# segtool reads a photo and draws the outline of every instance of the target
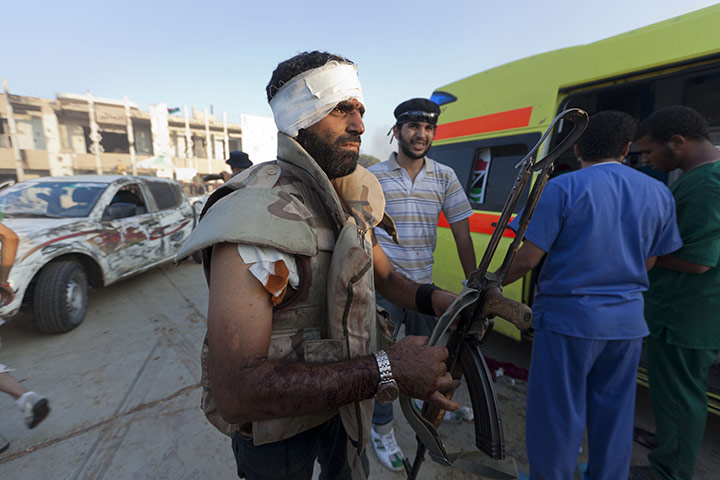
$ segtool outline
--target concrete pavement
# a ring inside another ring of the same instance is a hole
[[[207,423],[200,409],[200,349],[205,331],[207,290],[200,266],[189,261],[179,266],[167,265],[104,289],[91,291],[88,312],[83,325],[63,335],[43,335],[36,330],[29,316],[18,318],[0,327],[0,361],[15,369],[14,375],[27,387],[48,397],[52,412],[35,430],[28,430],[10,396],[0,394],[0,432],[11,441],[10,449],[0,455],[0,479],[237,479],[229,440]],[[528,472],[524,443],[525,383],[502,376],[496,384],[504,426],[507,453],[515,457],[522,472]],[[720,445],[720,418],[710,418],[696,477],[701,480],[715,478],[720,462],[715,453]],[[497,335],[487,343],[486,355],[527,368],[530,349]],[[444,425],[440,431],[444,439],[457,446],[473,447],[474,433],[470,422],[459,425]],[[419,479],[465,479],[476,478],[455,468],[442,467],[426,458]],[[407,455],[414,457],[415,439],[396,404],[396,429],[398,443]],[[647,390],[640,387],[636,417],[640,425],[652,429]],[[371,479],[400,480],[405,475],[384,470],[370,450]],[[648,451],[635,445],[634,459],[641,464]],[[468,406],[467,390],[461,387],[455,397]],[[580,460],[587,459],[585,449]]]

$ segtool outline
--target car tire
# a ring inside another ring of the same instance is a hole
[[[88,284],[87,275],[82,265],[75,261],[69,260],[52,262],[42,269],[36,285],[34,308],[36,323],[40,331],[47,333],[61,333],[69,331],[75,328],[83,321],[87,307],[88,295]]]

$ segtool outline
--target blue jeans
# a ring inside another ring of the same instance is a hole
[[[321,467],[320,480],[348,480],[352,477],[347,455],[348,437],[338,414],[330,420],[316,427],[298,434],[288,439],[263,445],[255,446],[252,440],[236,433],[232,440],[232,447],[236,459],[238,477],[250,480],[277,480],[284,479],[311,480],[316,458]],[[362,460],[366,475],[370,469],[364,452]]]
[[[437,322],[435,317],[419,313],[412,310],[408,310],[391,303],[379,295],[376,295],[376,301],[378,305],[387,310],[390,315],[390,319],[398,326],[401,324],[405,324],[405,335],[411,335],[430,336]],[[385,405],[375,402],[372,424],[377,425],[386,425],[393,421],[394,416],[392,403]]]

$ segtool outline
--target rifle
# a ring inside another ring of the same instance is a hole
[[[400,402],[405,416],[417,435],[418,445],[414,461],[403,459],[408,480],[416,479],[427,450],[434,461],[447,466],[454,465],[472,473],[495,479],[513,479],[519,477],[514,457],[505,458],[502,424],[491,374],[480,349],[482,343],[493,328],[493,317],[498,316],[512,322],[520,331],[527,330],[532,324],[532,311],[528,306],[502,296],[501,285],[519,248],[541,194],[554,167],[555,160],[580,137],[588,122],[588,114],[581,109],[567,109],[556,117],[537,143],[515,167],[520,169],[487,247],[477,269],[468,278],[467,285],[440,319],[429,341],[429,345],[435,345],[459,315],[458,327],[451,333],[446,344],[449,354],[446,365],[454,380],[454,387],[443,395],[451,399],[462,377],[466,378],[474,414],[475,444],[479,451],[462,451],[450,453],[436,432],[444,416],[444,409],[425,401],[421,412],[408,397],[401,397]],[[538,173],[521,216],[516,234],[497,273],[489,272],[489,265],[525,187],[534,172]],[[557,146],[541,160],[535,161],[535,155],[557,125],[569,121],[574,127]]]
[[[217,173],[211,173],[213,174],[208,174],[202,177],[202,180],[205,181],[219,180],[223,180],[223,176],[221,174]]]

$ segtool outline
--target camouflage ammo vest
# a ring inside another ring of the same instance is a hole
[[[333,362],[370,354],[375,348],[376,315],[372,261],[371,229],[378,224],[395,236],[392,220],[384,214],[384,198],[380,184],[370,172],[359,166],[353,174],[331,182],[311,157],[292,139],[281,133],[278,137],[278,160],[258,165],[236,176],[217,191],[209,200],[200,222],[177,255],[180,260],[202,249],[205,274],[209,281],[211,245],[224,242],[251,244],[273,248],[295,255],[300,278],[298,291],[289,288],[283,301],[273,309],[272,334],[268,354],[269,359],[311,362]],[[208,366],[209,348],[206,337],[202,351],[202,407],[209,421],[220,431],[230,436],[239,430],[252,438],[256,445],[284,440],[327,421],[339,412],[328,412],[230,425],[217,412],[210,384]],[[347,433],[362,448],[368,438],[374,399],[367,399],[338,409]]]

